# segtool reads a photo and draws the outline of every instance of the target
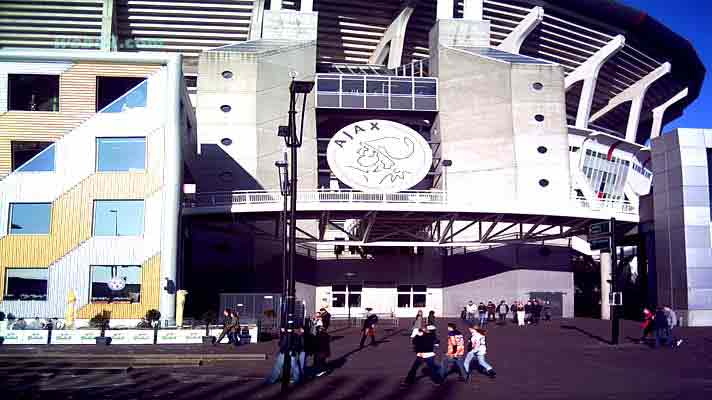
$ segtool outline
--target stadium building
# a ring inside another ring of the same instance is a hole
[[[691,44],[641,11],[605,0],[414,0],[178,1],[106,0],[102,1],[5,1],[0,4],[0,259],[0,310],[24,316],[61,317],[70,292],[76,293],[81,319],[105,309],[128,323],[157,307],[169,324],[175,317],[175,289],[188,290],[187,313],[195,318],[204,310],[235,304],[236,294],[260,294],[238,304],[247,315],[266,308],[253,299],[273,303],[282,291],[282,198],[276,162],[287,156],[279,128],[287,123],[292,79],[315,81],[313,93],[299,96],[297,122],[303,137],[298,163],[296,294],[308,313],[326,306],[336,315],[360,315],[367,306],[382,314],[409,317],[421,309],[455,317],[468,301],[550,300],[556,316],[573,317],[577,292],[573,274],[577,261],[587,257],[601,264],[596,296],[607,319],[612,256],[590,248],[587,236],[591,224],[615,218],[620,256],[647,282],[649,303],[671,304],[689,324],[712,324],[710,245],[709,204],[680,202],[685,218],[664,202],[675,193],[690,195],[692,181],[668,179],[661,190],[659,174],[684,175],[672,173],[663,154],[685,154],[682,138],[676,148],[661,133],[663,126],[681,115],[699,94],[706,72]],[[686,245],[672,243],[682,231]]]

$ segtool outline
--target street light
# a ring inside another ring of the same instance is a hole
[[[109,212],[113,214],[114,214],[115,226],[115,236],[119,236],[118,231],[118,210],[114,209],[109,210]]]
[[[289,236],[289,252],[287,292],[287,348],[291,350],[292,337],[294,328],[295,296],[295,290],[294,269],[296,261],[296,218],[298,155],[296,150],[302,145],[305,113],[307,96],[312,90],[314,86],[314,81],[307,81],[295,80],[295,74],[290,74],[293,78],[289,88],[290,98],[287,127],[279,126],[278,136],[284,138],[286,146],[291,149],[291,179],[289,187],[290,203]],[[286,392],[289,388],[291,355],[288,350],[284,358],[281,391]],[[296,101],[298,93],[303,95],[301,123],[299,131],[297,131],[296,118]]]
[[[280,328],[286,328],[286,310],[284,301],[286,300],[287,292],[287,214],[289,187],[289,182],[287,156],[286,151],[283,156],[283,160],[276,161],[275,165],[278,171],[278,175],[280,192],[283,198],[283,209],[280,218],[281,225],[282,245],[282,305],[280,313]]]
[[[352,278],[356,277],[357,274],[354,272],[348,272],[344,274],[347,281],[347,305],[349,326],[350,328],[352,323],[351,320],[351,300],[350,302],[351,290],[350,283]]]
[[[452,166],[453,163],[452,160],[446,159],[442,160],[442,164],[444,173],[443,182],[443,191],[445,195],[446,197],[447,195],[447,172],[448,168]]]

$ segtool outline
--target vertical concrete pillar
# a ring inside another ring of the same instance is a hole
[[[118,39],[116,21],[116,8],[114,0],[103,0],[103,7],[100,44],[100,50],[105,51],[116,51],[118,46]]]
[[[454,0],[437,0],[437,19],[451,19],[455,16],[453,14],[454,8]]]
[[[601,320],[610,320],[610,307],[609,296],[611,292],[611,286],[609,282],[611,278],[612,264],[612,257],[610,252],[601,252],[600,257],[600,269],[601,273],[600,277],[601,283]]]
[[[483,21],[483,0],[464,0],[463,9],[463,19],[470,20],[479,21]]]
[[[301,6],[300,11],[304,11],[309,12],[313,11],[313,0],[301,0]]]
[[[282,0],[272,0],[270,4],[270,9],[273,10],[281,10],[282,8]]]

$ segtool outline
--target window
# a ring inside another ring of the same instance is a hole
[[[536,114],[538,115],[534,115],[536,116],[534,117],[537,122],[542,122],[546,119],[545,118],[542,114]]]
[[[43,301],[47,299],[47,291],[48,269],[44,268],[28,269],[13,268],[6,270],[6,275],[4,300],[30,300]]]
[[[229,113],[231,110],[231,106],[229,105],[221,105],[220,107],[221,111],[225,113]]]
[[[141,236],[144,231],[144,204],[143,200],[96,200],[94,204],[94,236]]]
[[[50,230],[51,214],[51,203],[10,203],[10,221],[9,234],[49,234]]]
[[[91,288],[90,297],[91,302],[124,302],[139,303],[141,291],[141,266],[91,266],[90,269]]]
[[[348,307],[361,307],[361,299],[362,285],[348,285],[332,285],[332,307],[337,308],[342,308],[347,307],[346,299],[348,298]]]
[[[96,111],[100,111],[122,97],[144,81],[145,81],[145,78],[130,77],[105,77],[97,76],[96,81],[97,92],[96,99]],[[145,98],[144,96],[142,106],[145,106]],[[136,103],[134,107],[138,106]]]
[[[223,71],[222,74],[221,74],[224,79],[232,79],[233,77],[234,76],[232,71],[226,70],[227,71]]]
[[[32,172],[41,171],[54,171],[55,167],[55,150],[52,142],[20,141],[11,141],[11,155],[12,171]]]
[[[427,306],[427,287],[424,285],[400,285],[397,287],[398,297],[398,308],[422,308]]]
[[[536,82],[532,84],[532,88],[537,91],[539,91],[543,89],[543,84],[539,82]]]
[[[10,111],[59,111],[59,75],[12,74],[8,74],[8,105]]]
[[[139,138],[97,138],[97,171],[101,172],[122,171],[142,171],[145,169],[146,149],[146,140],[144,136]]]

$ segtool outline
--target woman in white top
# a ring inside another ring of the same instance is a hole
[[[467,354],[464,363],[465,369],[468,375],[468,381],[471,374],[470,367],[474,357],[476,357],[479,365],[485,370],[487,375],[493,378],[497,375],[496,374],[492,366],[486,361],[485,357],[487,349],[486,346],[486,342],[485,331],[477,328],[474,326],[470,326],[469,328],[471,335],[472,350]]]

